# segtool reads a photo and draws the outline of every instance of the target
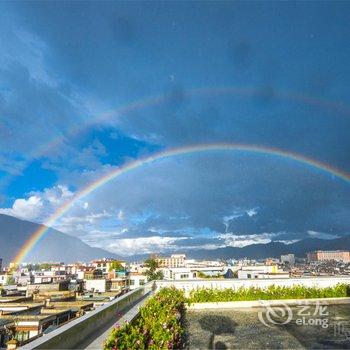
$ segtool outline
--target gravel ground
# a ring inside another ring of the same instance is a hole
[[[350,349],[350,305],[337,305],[319,309],[314,306],[304,308],[300,306],[291,308],[287,311],[273,309],[274,313],[269,312],[270,318],[267,314],[267,309],[258,308],[244,309],[232,309],[198,310],[187,311],[185,319],[186,331],[186,349],[193,349]],[[259,313],[265,324],[262,323],[258,317]]]

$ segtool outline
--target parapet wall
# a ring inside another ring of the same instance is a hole
[[[93,341],[96,337],[104,331],[105,327],[116,321],[119,313],[124,311],[143,298],[150,293],[152,285],[150,283],[127,293],[100,307],[93,311],[88,313],[45,335],[20,348],[24,350],[39,349],[73,349],[86,347],[82,345],[89,344],[89,340]]]
[[[124,313],[129,308],[134,307],[136,308],[135,304],[146,296],[147,297],[152,289],[157,290],[164,287],[173,287],[184,290],[187,295],[193,289],[207,288],[222,289],[227,288],[254,287],[265,288],[272,285],[286,286],[301,285],[309,287],[314,286],[323,288],[333,286],[342,283],[350,284],[350,277],[306,277],[304,278],[272,279],[208,279],[165,281],[166,280],[151,282],[130,292],[83,316],[72,321],[48,334],[46,334],[22,347],[23,350],[40,349],[69,349],[84,348],[103,333],[108,325],[117,321],[117,313]]]
[[[257,279],[207,279],[185,280],[173,280],[175,281],[167,280],[157,281],[156,286],[157,290],[161,288],[174,286],[176,288],[184,290],[187,296],[191,290],[207,288],[205,289],[223,289],[228,288],[237,289],[241,287],[250,288],[248,287],[266,288],[273,285],[283,286],[288,287],[296,285],[301,285],[307,287],[317,287],[322,288],[335,286],[340,283],[350,284],[350,276],[344,276],[340,277],[313,277],[291,278]]]

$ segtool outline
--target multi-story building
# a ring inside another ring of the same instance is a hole
[[[0,259],[0,272],[2,272],[2,261],[3,261],[1,257]]]
[[[349,251],[337,250],[324,251],[318,250],[320,251],[316,251],[307,253],[308,262],[309,261],[315,261],[332,260],[339,261],[350,262],[350,253]]]
[[[85,280],[98,279],[102,279],[103,277],[102,271],[99,269],[92,269],[84,271],[83,278]]]
[[[144,264],[145,263],[130,263],[128,267],[129,272],[132,273],[144,274],[148,269]]]
[[[128,278],[129,272],[124,269],[119,269],[121,270],[110,270],[107,275],[108,279],[112,280],[111,281],[111,291],[123,292],[127,290],[128,288]]]
[[[92,261],[91,265],[96,269],[102,270],[101,271],[105,274],[107,274],[112,268],[114,263],[119,263],[124,267],[126,266],[125,262],[113,259],[99,259],[101,260],[96,260]]]
[[[186,261],[186,255],[184,254],[173,254],[169,257],[156,257],[156,259],[158,262],[160,268],[170,268],[185,267]]]
[[[292,266],[293,265],[295,264],[295,258],[294,254],[287,254],[285,255],[281,255],[281,263],[287,263]]]

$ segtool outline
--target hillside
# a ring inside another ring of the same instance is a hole
[[[55,261],[63,261],[67,262],[82,261],[89,261],[93,259],[107,257],[117,258],[116,255],[105,250],[91,247],[77,238],[63,233],[54,229],[49,229],[47,233],[40,240],[26,258],[26,262]],[[11,261],[32,233],[39,229],[40,225],[38,224],[22,220],[6,215],[0,214],[0,256],[3,260],[5,265]]]

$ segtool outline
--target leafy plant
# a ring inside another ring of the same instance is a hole
[[[145,306],[140,309],[140,314],[137,320],[133,323],[127,323],[121,326],[116,326],[112,331],[105,343],[104,350],[147,349],[153,350],[160,349],[170,349],[179,348],[181,344],[181,339],[183,332],[181,321],[181,316],[183,312],[185,299],[183,292],[174,288],[163,288],[156,295],[148,300]]]
[[[297,299],[320,298],[345,297],[350,296],[350,289],[348,284],[337,284],[336,286],[323,288],[315,287],[307,287],[299,285],[288,287],[272,285],[265,289],[253,287],[248,288],[242,287],[235,289],[202,289],[192,290],[188,299],[188,302],[193,303],[216,302],[241,301],[260,300],[285,299]]]
[[[164,278],[163,273],[162,271],[157,271],[157,270],[159,266],[158,261],[155,259],[150,258],[145,261],[145,266],[148,268],[145,274],[148,278],[148,281],[156,280],[160,280]]]
[[[109,271],[116,271],[123,270],[124,268],[121,262],[116,260],[112,262],[111,263],[109,269]]]
[[[9,285],[15,285],[16,283],[15,278],[11,275],[9,275],[6,280],[6,284]]]

